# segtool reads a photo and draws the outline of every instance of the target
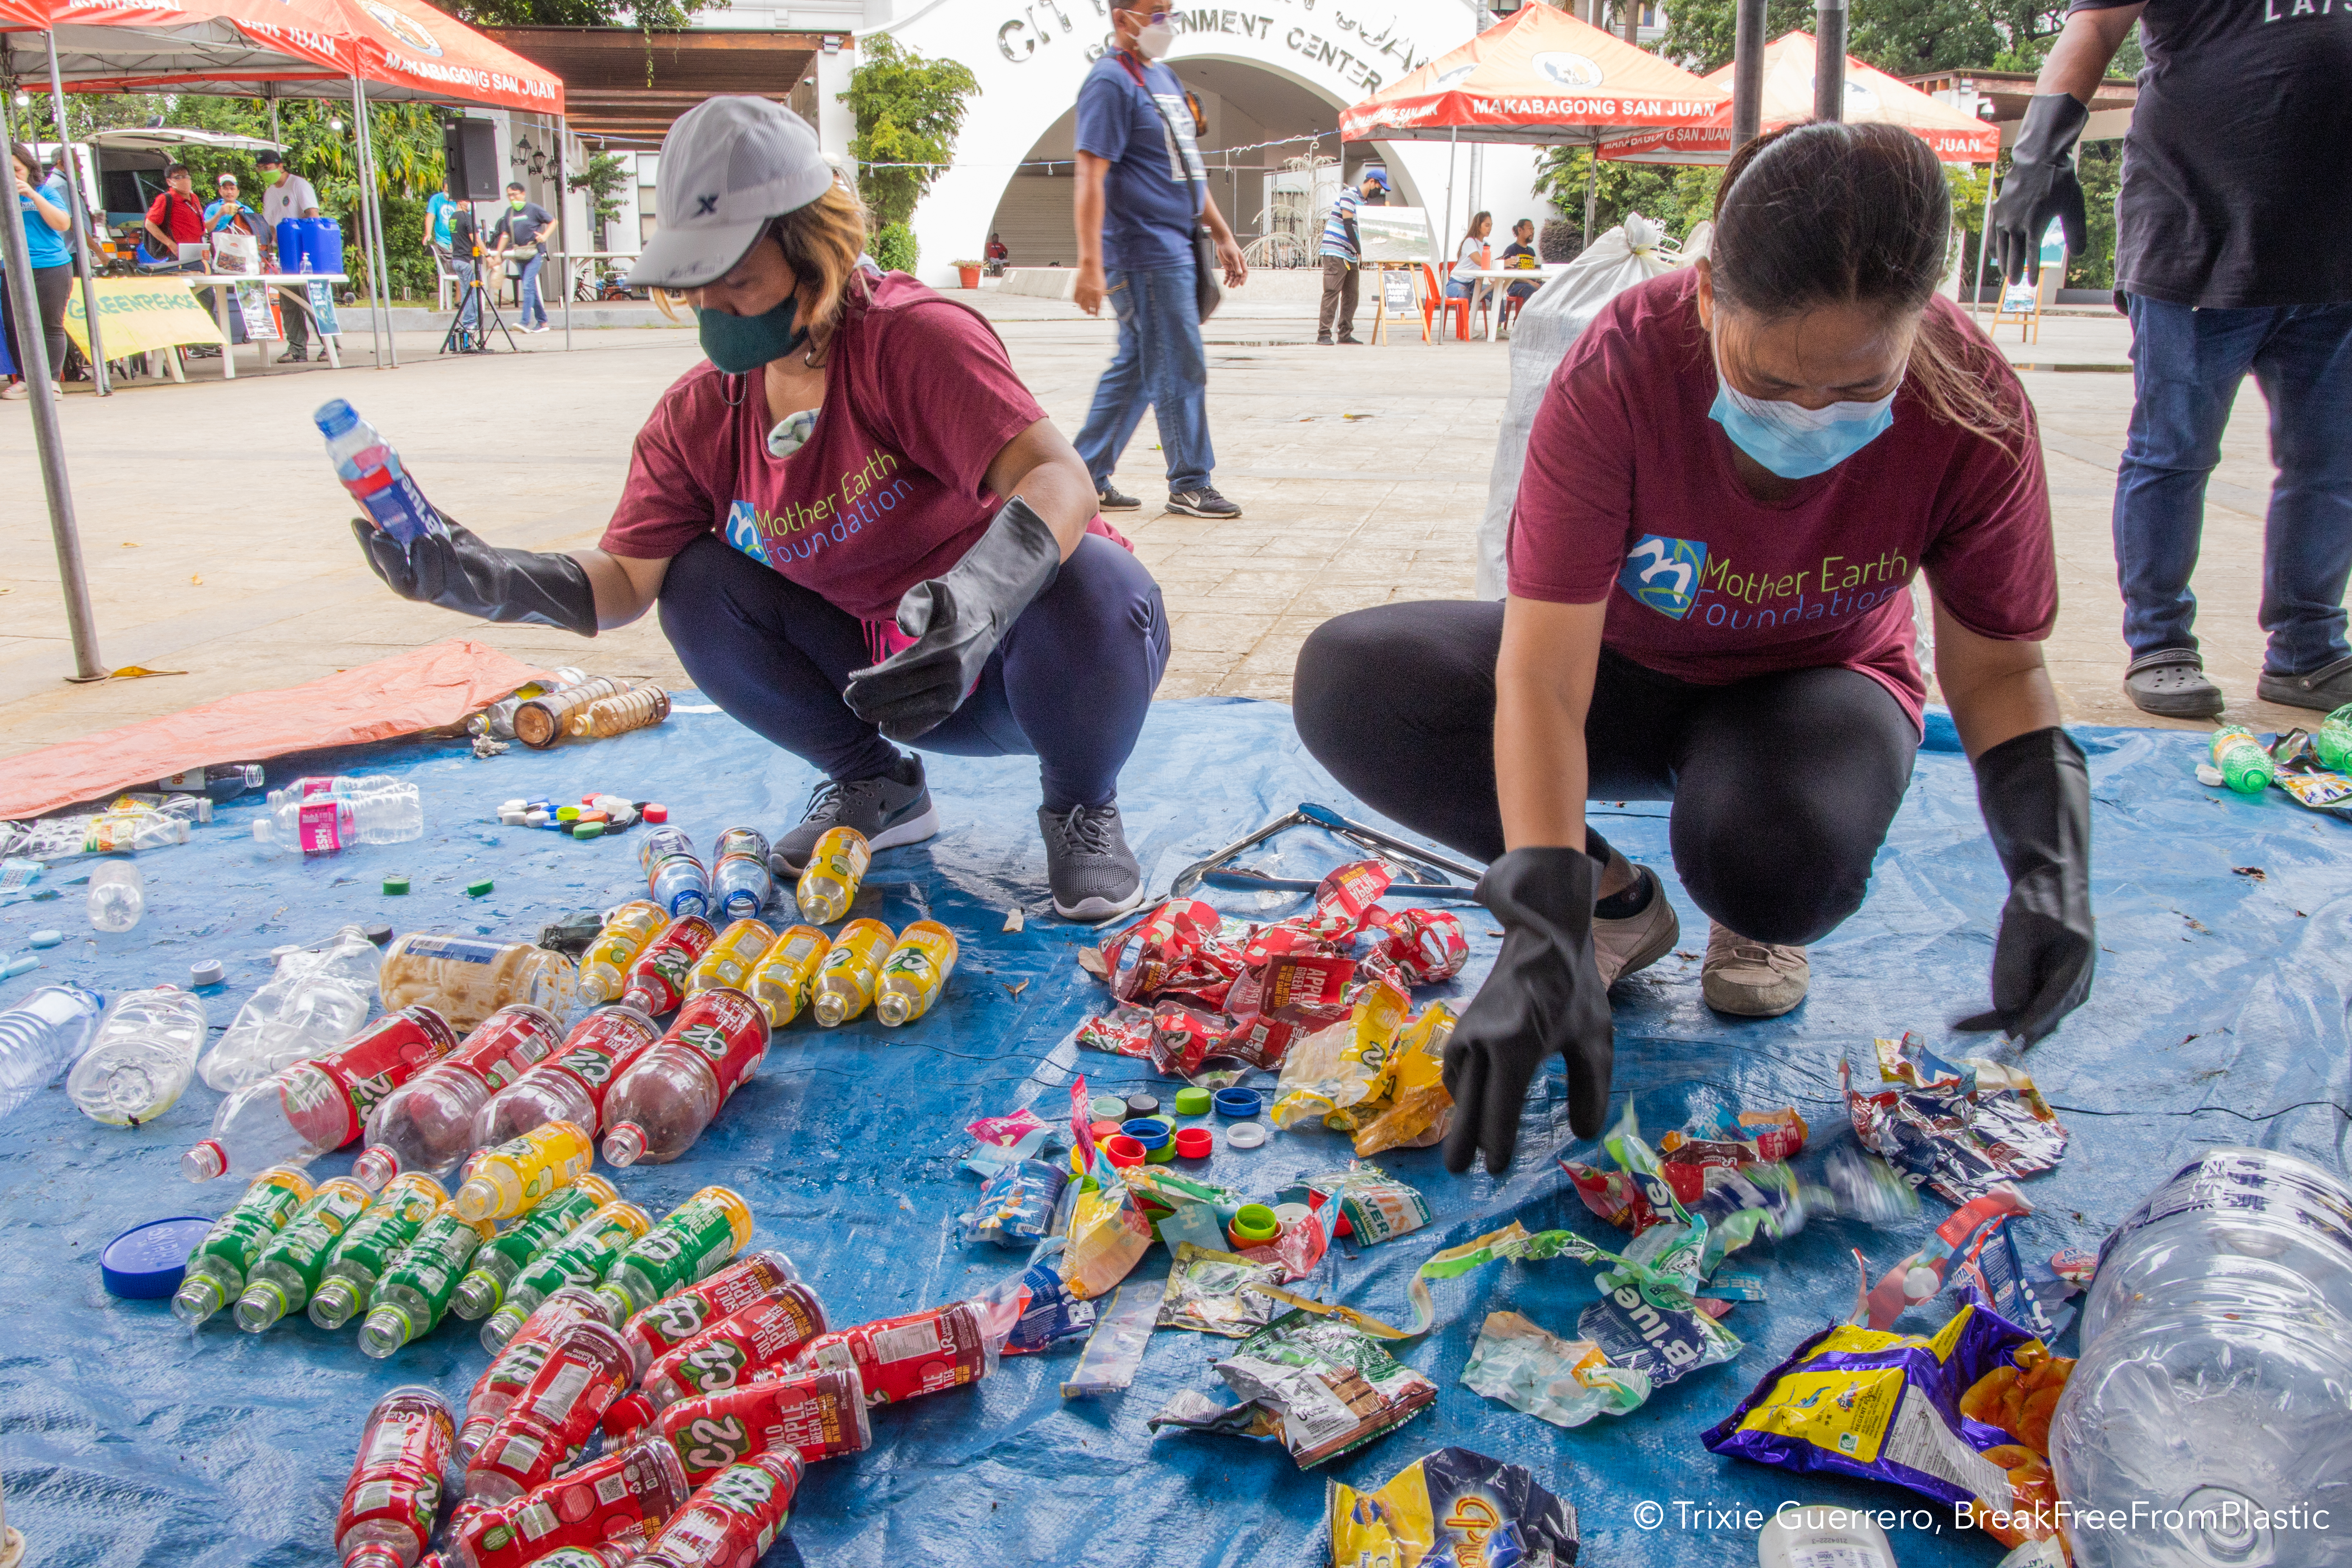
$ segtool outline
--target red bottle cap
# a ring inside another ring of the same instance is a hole
[[[661,824],[667,822],[668,815],[666,805],[656,803],[646,803],[641,809],[640,815],[645,821],[651,824]]]
[[[1144,1163],[1146,1152],[1141,1144],[1132,1138],[1121,1133],[1106,1138],[1101,1146],[1104,1153],[1113,1166],[1120,1168],[1133,1167]]]
[[[1208,1159],[1213,1153],[1214,1142],[1213,1134],[1210,1129],[1202,1127],[1179,1129],[1174,1137],[1176,1152],[1179,1157],[1190,1160]]]

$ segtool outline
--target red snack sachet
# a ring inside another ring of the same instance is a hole
[[[1396,964],[1411,985],[1429,984],[1452,978],[1462,971],[1469,958],[1466,937],[1459,918],[1451,912],[1410,908],[1376,921],[1388,934],[1376,951]]]
[[[1166,1076],[1192,1078],[1208,1057],[1225,1054],[1226,1026],[1223,1018],[1173,1001],[1163,1001],[1151,1016],[1146,1055],[1156,1070]]]

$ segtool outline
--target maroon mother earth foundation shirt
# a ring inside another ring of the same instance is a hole
[[[1507,548],[1509,592],[1519,597],[1566,604],[1607,603],[1603,644],[1643,667],[1698,684],[1723,684],[1787,669],[1844,666],[1879,679],[1918,722],[1927,691],[1916,658],[1910,581],[1924,567],[1937,605],[1975,633],[1999,640],[2042,640],[2050,632],[2058,601],[2048,494],[2034,414],[2014,373],[1963,312],[1940,296],[1928,308],[1980,352],[1988,390],[2022,421],[2009,447],[1937,419],[1908,384],[1896,393],[1891,427],[1843,463],[1797,484],[1784,501],[1756,500],[1735,472],[1732,443],[1708,413],[1718,388],[1706,335],[1697,321],[1695,270],[1684,268],[1623,291],[1605,306],[1557,368],[1533,426]]]

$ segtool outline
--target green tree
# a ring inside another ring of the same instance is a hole
[[[878,226],[906,223],[920,198],[950,161],[966,110],[966,100],[981,91],[975,75],[960,61],[930,58],[899,46],[885,34],[861,41],[862,62],[851,74],[849,89],[840,96],[853,110],[856,132],[849,150],[858,165],[858,190]]]
[[[629,162],[618,153],[599,152],[593,154],[587,168],[569,176],[566,183],[570,189],[589,191],[593,208],[593,224],[596,244],[591,248],[603,248],[604,228],[622,212],[619,193],[634,176]]]
[[[707,10],[725,8],[729,0],[639,0],[635,5],[617,0],[461,0],[444,8],[468,25],[483,26],[634,26],[645,33],[678,31],[691,25],[691,18]]]
[[[1603,159],[1600,161],[1592,234],[1596,237],[1619,224],[1628,213],[1636,212],[1656,222],[1674,238],[1685,237],[1696,223],[1709,216],[1722,172],[1720,166],[1683,166],[1637,163]],[[1568,221],[1580,223],[1594,162],[1589,148],[1555,147],[1547,153],[1537,177],[1536,187]]]
[[[2032,68],[2032,65],[2003,66],[2003,59],[2026,50],[2035,64],[2063,21],[2063,4],[2043,4],[2042,0],[1853,0],[1850,15],[1849,54],[1876,68],[1899,76],[1947,68]],[[1731,61],[1737,0],[1681,0],[1669,8],[1669,29],[1658,51],[1701,72],[1712,71]],[[1767,0],[1766,37],[1773,39],[1790,30],[1812,31],[1815,13],[1810,0]]]

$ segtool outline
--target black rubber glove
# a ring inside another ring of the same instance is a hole
[[[1491,865],[1477,885],[1478,900],[1503,922],[1506,935],[1495,966],[1463,1016],[1446,1047],[1442,1076],[1456,1110],[1443,1157],[1447,1169],[1459,1174],[1482,1150],[1489,1174],[1500,1177],[1511,1165],[1528,1088],[1549,1055],[1559,1052],[1567,1059],[1571,1128],[1580,1138],[1596,1136],[1604,1124],[1613,1056],[1613,1036],[1609,1004],[1598,972],[1591,933],[1598,864],[1582,848],[1528,847],[1509,852]]]
[[[2054,727],[2018,736],[1984,752],[1974,763],[1982,816],[2011,885],[2000,924],[1992,971],[1993,1010],[1958,1021],[1954,1026],[1963,1031],[2004,1030],[2029,1046],[2047,1035],[2089,994],[2097,947],[2089,895],[2090,795],[2084,755],[2068,734]]]
[[[2028,276],[2038,281],[2042,242],[2053,217],[2062,219],[2067,253],[2079,256],[2087,249],[2085,199],[2071,155],[2090,114],[2087,106],[2070,94],[2057,93],[2032,97],[2013,153],[2013,163],[1990,213],[1990,225],[1994,255],[2005,283]]]
[[[399,596],[494,622],[547,625],[593,638],[598,628],[593,590],[583,565],[569,554],[492,547],[444,514],[447,535],[425,534],[405,547],[364,519],[352,519],[353,531],[376,574]]]
[[[991,653],[1026,607],[1055,581],[1061,557],[1059,542],[1045,521],[1018,495],[1005,502],[984,534],[943,576],[913,585],[901,597],[896,617],[900,629],[919,640],[880,663],[851,672],[844,698],[853,711],[894,741],[911,741],[950,717],[972,689]]]

